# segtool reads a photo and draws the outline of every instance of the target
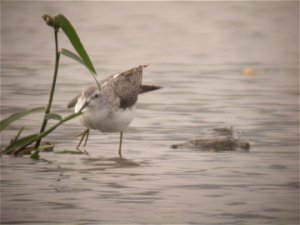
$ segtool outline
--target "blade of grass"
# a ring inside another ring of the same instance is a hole
[[[55,17],[55,24],[56,24],[62,29],[69,39],[73,46],[76,51],[83,61],[84,63],[95,76],[97,74],[95,69],[89,57],[80,40],[74,28],[67,18],[64,15],[60,14],[56,16]]]
[[[68,50],[64,48],[62,48],[60,52],[61,52],[61,54],[66,56],[80,63],[81,64],[82,64],[88,68],[89,69],[81,58],[76,54],[71,51]]]
[[[31,151],[35,150],[35,147],[34,146],[30,146],[22,149],[16,149],[9,154],[11,154],[19,156],[21,156],[25,154],[30,154],[31,152]],[[43,144],[45,145],[40,145],[38,149],[39,151],[46,152],[53,152],[54,146],[53,144]]]
[[[0,132],[9,125],[13,122],[31,113],[37,112],[41,112],[45,110],[45,107],[38,107],[36,108],[35,108],[27,110],[21,112],[15,113],[4,119],[0,121]]]
[[[64,118],[54,125],[48,129],[41,133],[40,134],[40,135],[42,138],[46,136],[54,130],[59,126],[64,123],[72,119],[77,117],[78,116],[82,114],[81,112],[77,113],[73,113],[68,116]]]
[[[87,67],[89,69],[87,66],[79,56],[72,52],[68,50],[63,48],[61,51],[61,55],[62,54],[70,58],[71,58]],[[97,85],[99,90],[100,90],[100,85],[97,79],[96,80],[96,76],[93,75],[93,71],[91,71],[92,74],[95,81]]]
[[[50,119],[55,120],[59,120],[59,121],[63,119],[62,116],[56,113],[50,113],[46,115],[46,119],[48,120],[52,120]]]
[[[75,150],[65,150],[61,151],[58,151],[54,153],[61,154],[84,154],[86,153],[77,150],[73,151]]]
[[[22,128],[21,127],[15,137],[11,139],[10,144],[11,144],[19,139],[19,138],[25,127],[24,125]]]
[[[23,128],[20,128],[16,136],[15,135],[15,140],[18,140],[21,134],[25,128],[25,126],[21,127]]]
[[[35,141],[39,138],[39,135],[37,134],[32,134],[19,139],[12,143],[4,149],[1,153],[4,154],[10,154],[10,153],[18,148],[23,148],[27,146]]]
[[[59,126],[65,122],[74,118],[82,114],[81,112],[77,113],[74,113],[66,117],[62,120],[60,121],[56,124],[43,132],[39,134],[40,138],[40,139],[46,136],[54,130]],[[39,150],[37,149],[31,156],[32,159],[37,160],[39,159]]]
[[[74,113],[64,118],[48,129],[41,133],[38,133],[27,136],[24,137],[19,139],[12,143],[4,149],[1,153],[4,154],[9,154],[16,149],[21,149],[26,147],[31,144],[37,140],[45,137],[49,134],[59,126],[65,122],[66,122],[82,114],[80,113]]]

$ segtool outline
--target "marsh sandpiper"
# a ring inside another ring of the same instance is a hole
[[[120,132],[119,149],[119,156],[122,157],[122,145],[123,133],[135,117],[136,107],[135,107],[139,94],[158,89],[162,87],[154,85],[142,85],[142,79],[143,69],[149,65],[141,65],[124,72],[115,74],[99,82],[99,86],[93,85],[85,87],[81,93],[70,101],[67,108],[75,107],[75,112],[82,112],[80,119],[81,123],[88,129],[81,133],[82,137],[77,147],[78,150],[84,138],[85,138],[84,148],[88,139],[90,129],[95,129],[104,132]]]

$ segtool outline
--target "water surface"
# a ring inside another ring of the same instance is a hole
[[[62,13],[72,21],[95,65],[99,79],[141,64],[151,64],[144,72],[143,82],[165,86],[161,90],[140,96],[137,108],[137,116],[124,136],[123,151],[124,159],[117,158],[118,134],[103,134],[92,130],[87,149],[91,156],[43,153],[42,157],[48,161],[33,161],[26,157],[20,158],[1,156],[1,222],[8,224],[41,224],[45,223],[90,224],[130,224],[134,223],[171,224],[177,223],[210,224],[299,224],[299,112],[298,23],[299,15],[297,2],[94,2],[26,2],[4,1],[1,10],[1,114],[3,118],[14,112],[46,104],[54,67],[54,42],[52,29],[45,25],[41,17],[45,13],[52,15]],[[194,138],[209,129],[231,126],[252,145],[249,152],[198,152],[186,149],[171,149],[170,145]],[[53,110],[66,115],[72,112],[66,108],[68,101],[78,94],[85,85],[94,82],[85,67],[62,56]],[[83,128],[75,119],[58,128],[47,140],[56,144],[55,150],[74,149],[78,140],[73,139]],[[26,125],[26,133],[38,131],[42,114],[35,114],[15,123],[6,131],[1,134],[1,144],[5,145],[21,126]],[[59,37],[60,47],[72,48],[61,31]],[[244,68],[251,68],[255,73],[251,76],[241,75]]]

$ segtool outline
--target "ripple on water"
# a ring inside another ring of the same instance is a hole
[[[99,2],[93,1],[68,3],[55,1],[20,4],[16,1],[3,1],[3,24],[5,32],[3,36],[3,69],[1,76],[1,117],[28,107],[37,107],[46,103],[53,70],[52,46],[48,28],[42,27],[40,17],[48,7],[54,12],[64,8],[73,24],[80,29],[96,67],[100,68],[98,78],[125,70],[140,63],[152,63],[144,73],[143,81],[164,86],[162,90],[139,96],[137,116],[124,138],[125,158],[116,157],[117,134],[92,133],[88,146],[92,156],[43,153],[43,157],[53,162],[34,162],[27,157],[17,158],[1,156],[1,207],[3,223],[8,224],[131,224],[176,224],[295,224],[299,222],[298,202],[299,188],[299,147],[298,88],[299,72],[297,56],[298,30],[293,26],[298,24],[298,2],[286,2],[253,4],[249,1],[239,2],[229,1],[212,4],[205,2]],[[169,148],[172,144],[196,137],[203,131],[220,126],[235,126],[251,144],[251,151],[245,154],[238,152],[216,154]],[[68,114],[65,104],[81,91],[83,85],[93,82],[85,68],[75,62],[62,59],[52,111]],[[55,135],[47,137],[56,144],[57,149],[74,149],[73,136],[82,128],[75,119],[57,129]],[[42,117],[36,114],[26,117],[26,131],[38,130]],[[243,76],[241,72],[248,67],[254,71],[254,76]],[[20,123],[14,123],[9,130],[14,136]],[[9,141],[9,135],[2,133],[2,144]]]

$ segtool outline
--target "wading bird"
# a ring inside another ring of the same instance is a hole
[[[68,108],[75,107],[75,112],[83,112],[80,116],[80,121],[87,129],[80,134],[82,137],[77,147],[78,150],[85,137],[84,147],[85,147],[88,139],[90,129],[95,129],[104,132],[120,132],[119,149],[119,156],[122,157],[122,145],[123,133],[135,117],[136,109],[135,105],[138,99],[139,94],[155,90],[161,88],[161,87],[154,85],[142,85],[142,79],[143,69],[149,65],[141,65],[124,72],[115,74],[99,82],[99,87],[96,85],[86,86],[81,93],[70,101]]]

